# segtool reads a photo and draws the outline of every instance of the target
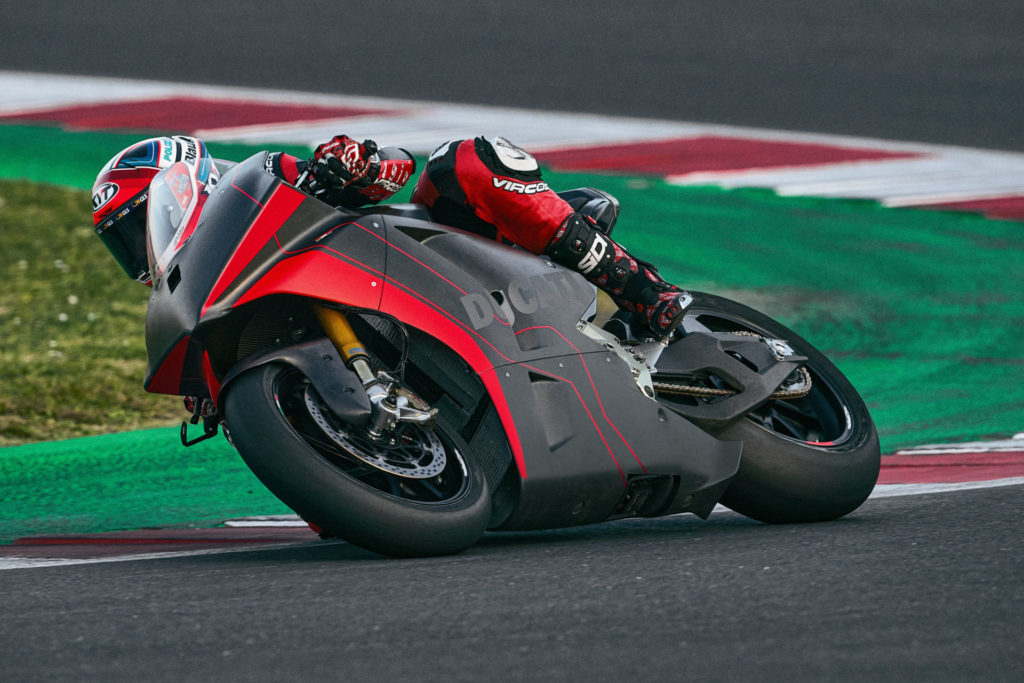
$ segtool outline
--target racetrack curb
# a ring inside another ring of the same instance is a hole
[[[649,174],[679,185],[711,185],[727,188],[769,188],[781,195],[876,200],[888,207],[928,207],[979,212],[992,217],[1024,220],[1024,154],[846,136],[649,119],[315,93],[8,71],[0,71],[0,123],[59,124],[70,130],[134,130],[153,133],[188,132],[209,142],[311,147],[341,131],[425,155],[445,140],[482,134],[504,135],[538,155],[541,161],[555,170]]]

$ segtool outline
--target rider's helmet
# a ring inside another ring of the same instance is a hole
[[[201,184],[213,184],[217,179],[217,170],[204,143],[197,138],[184,136],[152,138],[133,144],[111,158],[99,173],[93,187],[92,203],[95,229],[98,236],[127,274],[140,282],[149,283],[151,279],[147,255],[146,238],[146,213],[150,182],[157,173],[177,162],[183,162],[190,166]]]

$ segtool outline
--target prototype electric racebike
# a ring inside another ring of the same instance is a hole
[[[835,366],[802,338],[761,313],[718,296],[693,291],[684,321],[668,340],[638,335],[622,312],[596,324],[596,289],[579,275],[535,255],[432,222],[423,207],[402,204],[348,212],[325,205],[264,171],[264,153],[230,168],[213,188],[201,192],[183,163],[164,170],[150,185],[148,244],[153,282],[147,317],[148,391],[184,396],[203,435],[190,440],[185,422],[180,435],[186,446],[211,437],[221,428],[261,482],[319,532],[393,557],[457,553],[475,543],[485,530],[541,529],[687,512],[706,518],[718,502],[763,522],[802,522],[834,519],[857,509],[873,488],[879,470],[879,442],[863,400]]]

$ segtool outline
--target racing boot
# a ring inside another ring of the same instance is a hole
[[[579,272],[609,295],[618,306],[630,312],[661,339],[667,339],[683,319],[686,308],[692,299],[688,293],[663,280],[652,265],[635,258],[621,246],[602,233],[594,221],[579,213],[573,213],[564,221],[544,252],[555,262]]]

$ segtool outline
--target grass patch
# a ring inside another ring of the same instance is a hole
[[[142,388],[146,365],[143,332],[148,289],[127,279],[93,233],[88,192],[20,181],[0,181],[0,335],[3,339],[0,354],[0,445],[58,439],[167,424],[183,415],[178,398],[148,394]]]

